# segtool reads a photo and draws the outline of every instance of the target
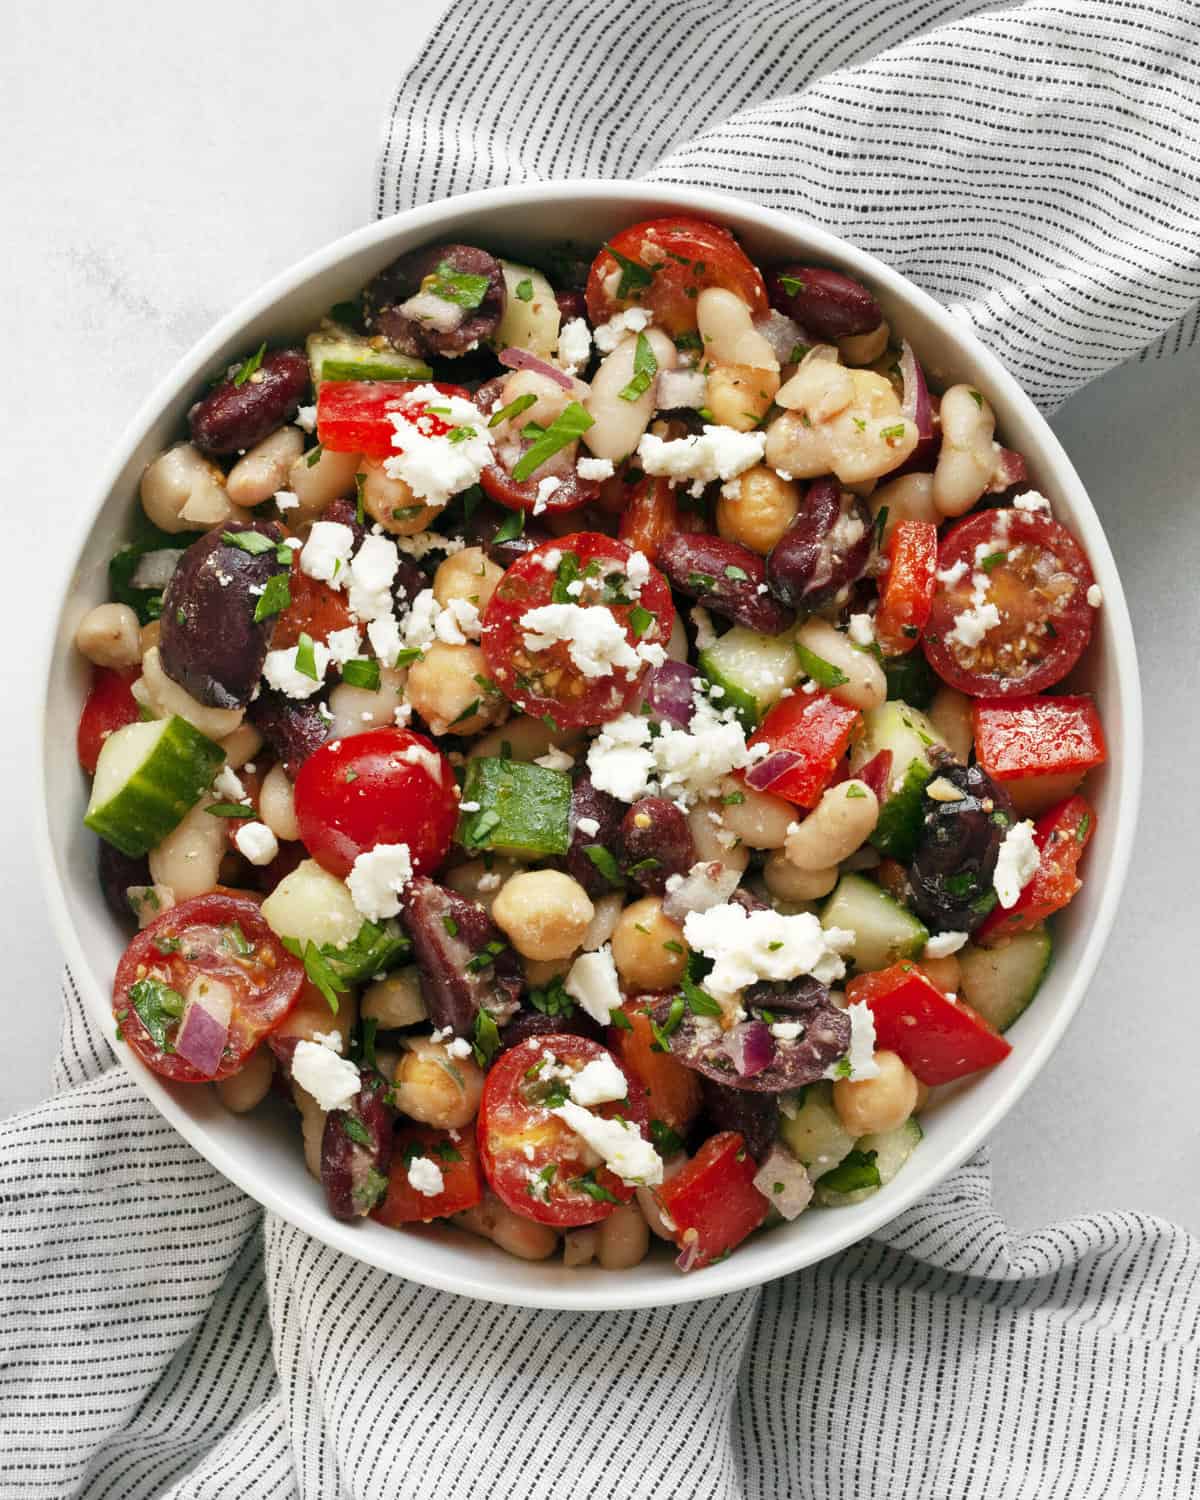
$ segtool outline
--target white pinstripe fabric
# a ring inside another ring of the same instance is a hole
[[[69,983],[55,1099],[0,1126],[0,1499],[238,1500],[617,1496],[773,1500],[1178,1500],[1200,1494],[1200,1245],[1173,1226],[1135,1214],[1097,1214],[1014,1239],[990,1207],[986,1161],[979,1158],[868,1244],[758,1292],[668,1311],[604,1315],[522,1314],[426,1291],[346,1260],[258,1211],[175,1136],[118,1070]],[[715,186],[814,215],[895,263],[970,318],[1047,407],[1120,359],[1171,354],[1196,339],[1200,273],[1197,179],[1189,151],[1200,111],[1200,11],[1184,3],[1090,0],[999,9],[967,0],[859,0],[852,15],[818,0],[591,0],[571,6],[464,0],[452,8],[397,94],[380,171],[379,211],[474,187],[538,176],[636,175]]]

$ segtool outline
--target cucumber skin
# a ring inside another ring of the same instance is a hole
[[[127,855],[137,858],[150,852],[178,825],[207,789],[225,759],[225,750],[178,716],[172,716],[148,759],[158,758],[165,753],[168,758],[162,769],[175,780],[175,789],[165,793],[159,785],[144,782],[144,763],[107,803],[98,808],[89,807],[84,819],[86,826]],[[131,789],[135,791],[135,806],[122,808],[121,804]]]
[[[711,683],[724,689],[724,697],[720,702],[721,706],[733,707],[744,730],[749,734],[757,728],[761,717],[758,701],[755,696],[723,674],[719,666],[713,662],[708,652],[701,652],[697,659],[697,664],[702,674]]]
[[[900,790],[893,793],[881,807],[878,822],[868,841],[883,854],[906,864],[915,852],[919,840],[923,819],[923,791],[933,775],[932,768],[913,760],[908,766]]]
[[[892,701],[901,701],[921,711],[926,711],[932,703],[939,682],[921,651],[917,649],[901,656],[885,657],[882,662],[887,684],[887,700]]]
[[[848,955],[855,958],[857,972],[869,972],[905,959],[918,959],[929,938],[929,931],[917,918],[880,887],[865,877],[848,872],[841,876],[837,885],[821,909],[820,920],[824,927],[841,927],[855,932],[856,940]],[[852,908],[869,900],[879,912],[881,922],[890,922],[896,933],[895,941],[889,943],[885,953],[871,956],[883,959],[880,964],[862,962],[859,934],[862,923]]]
[[[879,1184],[841,1192],[819,1180],[815,1186],[814,1201],[820,1206],[834,1208],[855,1205],[873,1196],[894,1179],[923,1137],[923,1130],[914,1116],[893,1130],[860,1138],[854,1144],[854,1150],[876,1152],[875,1166],[879,1176]]]
[[[461,801],[479,803],[479,811],[460,815],[456,839],[464,848],[474,851],[486,849],[501,854],[511,850],[517,857],[565,855],[570,847],[571,778],[566,773],[518,761],[492,757],[479,757],[469,762]],[[476,831],[487,813],[496,811],[502,821],[478,837]]]

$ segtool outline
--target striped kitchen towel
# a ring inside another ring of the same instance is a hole
[[[978,1158],[866,1244],[759,1290],[675,1309],[599,1315],[526,1312],[463,1300],[381,1275],[261,1213],[171,1131],[121,1070],[69,984],[55,1098],[0,1127],[0,1498],[213,1500],[655,1497],[671,1500],[1183,1500],[1200,1495],[1200,1245],[1173,1226],[1140,1215],[1103,1212],[1016,1238],[991,1209],[986,1160]],[[1169,353],[1194,339],[1200,283],[1200,197],[1191,149],[1200,114],[1200,12],[1178,0],[1074,0],[1001,8],[950,0],[584,0],[458,0],[397,92],[380,169],[379,213],[470,188],[547,176],[633,176],[718,187],[813,217],[881,255],[970,319],[1046,408],[1113,364],[1140,353]]]

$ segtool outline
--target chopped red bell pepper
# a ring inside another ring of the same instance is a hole
[[[976,700],[971,708],[977,760],[996,780],[1007,781],[1031,777],[1085,772],[1105,762],[1107,751],[1101,723],[1093,700],[1086,695],[1036,696],[1006,700]]]
[[[747,743],[751,746],[765,743],[773,754],[762,763],[778,758],[779,774],[763,784],[753,777],[750,784],[806,808],[814,807],[832,779],[862,718],[858,710],[839,702],[823,691],[811,694],[798,691],[776,704]]]
[[[369,458],[380,460],[403,450],[393,445],[397,430],[389,414],[405,407],[405,399],[417,386],[433,384],[444,395],[470,399],[469,392],[456,385],[432,382],[400,381],[389,382],[351,381],[326,381],[320,385],[317,403],[317,438],[323,447],[335,452],[360,453]],[[453,425],[431,416],[430,435],[437,436],[449,431]]]
[[[763,1222],[771,1204],[752,1182],[758,1168],[739,1132],[723,1132],[709,1138],[692,1159],[676,1175],[655,1190],[658,1201],[674,1225],[675,1240],[686,1259],[687,1270],[709,1265],[731,1250]]]
[[[856,772],[856,778],[869,787],[875,795],[881,807],[888,793],[894,756],[892,749],[882,749]]]
[[[1021,892],[1016,904],[1010,908],[994,907],[975,935],[976,942],[986,945],[1035,927],[1071,901],[1083,884],[1075,871],[1095,828],[1096,814],[1090,803],[1082,795],[1074,795],[1049,811],[1035,824],[1034,840],[1040,856],[1039,869]]]
[[[951,1000],[912,962],[900,962],[884,970],[858,976],[845,987],[848,1003],[866,1002],[874,1018],[877,1048],[896,1053],[920,1082],[930,1086],[946,1083],[1001,1062],[1013,1048],[985,1019],[960,1000]]]
[[[94,774],[103,744],[112,732],[140,719],[140,708],[131,691],[131,683],[141,675],[138,667],[119,670],[93,667],[91,687],[82,711],[77,730],[77,753],[81,766],[90,774]]]
[[[474,1132],[468,1129],[452,1134],[444,1130],[422,1125],[408,1125],[396,1131],[386,1196],[371,1214],[374,1219],[391,1227],[443,1217],[477,1206],[483,1200],[483,1179]],[[418,1155],[428,1156],[441,1171],[444,1185],[441,1193],[430,1195],[419,1192],[409,1181],[408,1165]]]
[[[652,564],[657,561],[658,549],[670,535],[680,532],[693,532],[704,529],[703,511],[682,509],[667,478],[645,476],[629,493],[619,519],[618,538],[632,548],[643,553]]]
[[[880,584],[880,601],[874,624],[876,638],[883,650],[892,656],[906,653],[915,647],[929,619],[935,593],[938,550],[938,530],[932,522],[917,520],[902,520],[893,528],[887,550],[890,565]]]

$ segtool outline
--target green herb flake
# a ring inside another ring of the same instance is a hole
[[[135,982],[129,989],[129,998],[134,1010],[159,1050],[172,1051],[167,1036],[168,1029],[182,1016],[184,1005],[183,996],[160,979],[148,977]]]
[[[1007,551],[998,551],[984,556],[979,565],[985,573],[990,573],[1007,560],[1008,555]]]
[[[295,668],[297,672],[313,681],[321,681],[321,676],[317,670],[315,654],[315,645],[313,639],[307,633],[301,632],[295,648]]]
[[[979,409],[982,409],[983,403],[983,397],[977,390],[971,389],[969,394],[976,404]]]
[[[801,342],[794,344],[789,354],[787,363],[799,364],[809,352],[811,347]]]
[[[487,294],[490,283],[488,276],[458,272],[447,262],[440,262],[433,277],[427,278],[423,288],[437,297],[466,310],[472,310],[480,306]]]
[[[861,786],[852,782],[845,793],[846,800],[865,799],[867,794],[865,789]]]
[[[348,1138],[355,1143],[364,1147],[372,1147],[372,1138],[366,1128],[358,1117],[344,1111],[340,1117],[343,1131]]]
[[[523,534],[525,526],[525,511],[515,511],[509,513],[497,529],[493,537],[493,544],[515,540]]]
[[[585,1193],[595,1201],[604,1203],[619,1204],[621,1200],[608,1189],[596,1181],[594,1169],[569,1181],[569,1186]]]
[[[636,605],[630,611],[628,618],[629,625],[637,639],[641,639],[655,621],[656,616],[640,605]]]
[[[451,1141],[444,1141],[436,1144],[432,1147],[432,1153],[442,1161],[450,1164],[464,1160],[461,1152],[455,1147]]]
[[[389,1183],[387,1176],[373,1167],[368,1169],[363,1183],[354,1189],[352,1195],[355,1202],[368,1210],[375,1207],[386,1195]]]
[[[722,1014],[720,1004],[687,974],[681,978],[681,999],[685,1001],[691,1013],[698,1016],[718,1017]]]
[[[650,342],[644,333],[638,332],[634,356],[632,379],[618,394],[620,399],[627,402],[635,401],[648,391],[658,369],[657,362]]]
[[[534,442],[513,467],[511,476],[515,482],[522,482],[527,479],[546,461],[563,448],[583,435],[593,424],[594,420],[580,403],[572,401],[541,435],[535,438]]]
[[[574,1014],[575,1002],[566,990],[561,977],[555,977],[548,985],[530,992],[530,1002],[537,1011],[548,1016],[568,1018]]]
[[[804,292],[806,285],[804,281],[798,277],[784,274],[780,274],[776,278],[787,296],[794,297]]]
[[[624,1010],[619,1007],[614,1007],[609,1014],[609,1024],[615,1028],[626,1031],[632,1031],[632,1022]]]
[[[672,1157],[684,1148],[684,1142],[682,1136],[666,1123],[658,1119],[651,1119],[649,1127],[651,1142],[661,1157]]]
[[[353,658],[342,665],[342,680],[348,685],[374,691],[379,689],[381,681],[380,662],[366,658]]]
[[[259,532],[250,530],[242,532],[223,531],[221,540],[228,545],[236,547],[252,555],[262,554],[275,549],[277,545],[273,539]]]
[[[1091,817],[1090,813],[1084,813],[1080,819],[1075,832],[1075,837],[1080,844],[1085,844],[1091,824]]]
[[[214,803],[206,808],[207,813],[214,816],[228,818],[248,818],[252,819],[256,816],[253,807],[246,804],[225,802],[223,803]]]
[[[290,937],[281,937],[280,941],[287,950],[303,962],[307,976],[324,997],[332,1012],[336,1014],[339,1008],[338,995],[348,989],[347,983],[331,966],[316,944],[310,941],[302,945],[298,939]]]
[[[686,587],[699,593],[708,593],[713,591],[717,581],[715,576],[700,572],[691,571],[687,574]]]
[[[486,1008],[481,1008],[477,1013],[472,1030],[472,1042],[475,1059],[482,1068],[488,1066],[499,1050],[501,1040],[499,1030],[494,1018]]]
[[[312,469],[319,461],[323,452],[323,444],[319,443],[305,455],[306,467]]]
[[[726,795],[721,798],[722,805],[729,806],[742,805],[745,801],[745,794],[739,790]]]
[[[626,298],[639,292],[652,284],[654,272],[647,267],[623,255],[609,244],[605,244],[602,248],[615,260],[622,273],[618,284],[617,293],[618,298]]]
[[[496,412],[491,417],[488,424],[489,428],[494,428],[503,423],[514,419],[537,403],[538,397],[532,393],[527,393],[519,396]]]
[[[528,302],[532,300],[534,292],[533,284],[531,278],[523,278],[516,286],[514,290],[516,298],[523,302]]]
[[[260,368],[265,354],[266,346],[265,340],[255,352],[244,362],[233,376],[232,383],[235,388],[241,388]]]
[[[355,474],[356,494],[356,522],[360,525],[365,524],[365,489],[366,475],[360,472]]]
[[[278,573],[272,575],[267,581],[262,594],[257,599],[253,617],[255,624],[264,620],[278,614],[290,606],[291,598],[288,573]]]
[[[455,725],[464,723],[476,715],[479,711],[481,704],[481,699],[475,699],[464,708],[450,723],[450,728]]]
[[[616,886],[623,883],[621,873],[616,859],[612,853],[602,845],[596,844],[585,846],[583,852],[603,877]]]
[[[739,566],[730,564],[725,567],[724,572],[726,577],[731,580],[737,582],[741,582],[748,581],[749,576],[744,569]]]
[[[903,421],[880,430],[880,436],[892,445],[904,438],[907,428]]]

